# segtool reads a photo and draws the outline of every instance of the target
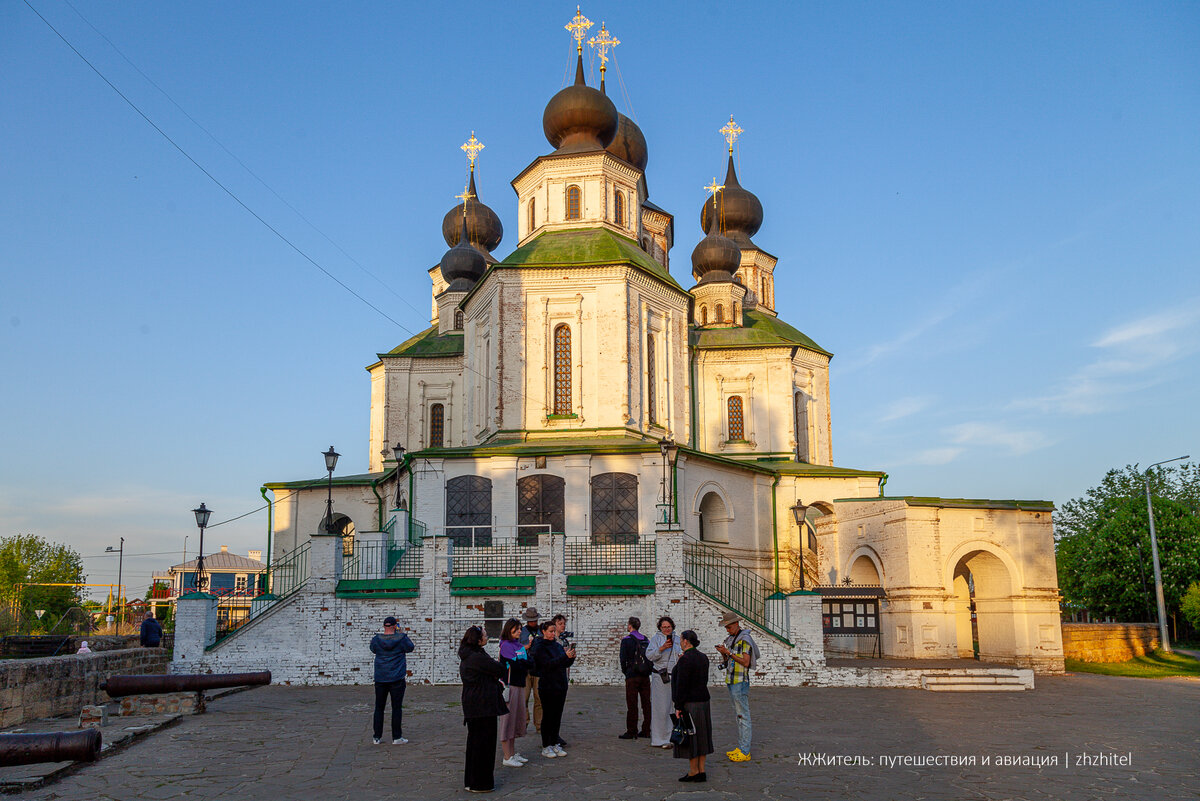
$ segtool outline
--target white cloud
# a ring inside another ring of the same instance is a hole
[[[966,450],[961,447],[941,447],[927,449],[914,453],[910,458],[895,463],[902,465],[930,465],[934,466],[946,464],[954,460]]]
[[[927,396],[910,396],[899,398],[891,402],[878,417],[878,422],[892,422],[915,414],[929,407],[934,399]]]
[[[1115,326],[1102,334],[1090,346],[1102,351],[1094,360],[1072,373],[1051,394],[1015,401],[1012,408],[1033,408],[1041,411],[1077,415],[1096,413],[1109,408],[1115,397],[1146,388],[1168,378],[1161,368],[1196,351],[1200,322],[1200,299],[1192,299],[1183,304]]]
[[[1037,431],[1011,429],[996,423],[975,422],[958,424],[947,430],[952,442],[962,446],[978,446],[1004,449],[1013,455],[1021,455],[1050,444],[1046,437]]]

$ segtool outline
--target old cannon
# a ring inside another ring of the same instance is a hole
[[[166,674],[111,676],[99,686],[112,698],[134,695],[188,692],[202,692],[208,690],[249,685],[266,685],[271,683],[271,671],[243,673],[186,675]]]
[[[32,734],[0,734],[0,766],[11,766],[38,763],[76,761],[95,761],[101,749],[102,735],[98,729],[87,729],[78,731]]]

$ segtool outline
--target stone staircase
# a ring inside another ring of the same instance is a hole
[[[1032,690],[1034,683],[1033,672],[1029,670],[1015,669],[949,669],[941,671],[932,671],[921,676],[921,689],[937,692],[1006,692]]]

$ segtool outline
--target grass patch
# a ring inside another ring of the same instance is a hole
[[[1160,650],[1124,662],[1110,663],[1100,663],[1086,662],[1070,659],[1065,660],[1066,671],[1116,676],[1150,678],[1158,678],[1182,676],[1189,677],[1200,677],[1200,661],[1178,653],[1168,654]]]

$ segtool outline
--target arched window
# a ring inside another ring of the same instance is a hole
[[[623,193],[619,191],[614,191],[614,220],[616,225],[623,227],[625,226],[625,203]]]
[[[728,408],[728,441],[743,441],[745,438],[744,430],[743,401],[741,396],[733,395],[728,398],[727,404]]]
[[[705,327],[708,323],[708,312],[706,306],[701,306],[700,312],[701,320],[701,325]]]
[[[593,544],[636,544],[638,537],[638,518],[637,475],[621,473],[607,473],[594,476],[591,482],[592,540]]]
[[[576,185],[572,185],[567,187],[566,196],[566,219],[571,220],[577,220],[581,218],[581,194],[580,187]]]
[[[483,547],[491,545],[492,499],[492,488],[490,479],[471,475],[449,479],[446,483],[446,535],[456,547]]]
[[[558,415],[568,415],[572,413],[571,354],[571,332],[569,326],[565,324],[559,324],[554,330],[553,338],[554,344],[554,391],[553,414]]]
[[[535,203],[535,199],[531,198],[528,203],[528,232],[532,232],[536,226]]]
[[[463,327],[464,318],[464,314],[462,310],[456,310],[454,316],[454,330],[462,330],[464,326]]]
[[[795,404],[795,424],[796,456],[797,462],[809,462],[809,445],[808,402],[804,393],[799,391],[794,394]]]
[[[716,304],[716,323],[724,323],[724,309],[722,304]]]
[[[652,333],[647,336],[646,357],[648,422],[655,425],[657,421],[656,408],[656,379],[655,370],[656,358],[654,337]]]
[[[435,403],[430,408],[430,426],[429,447],[438,448],[444,447],[444,405],[440,403]]]

